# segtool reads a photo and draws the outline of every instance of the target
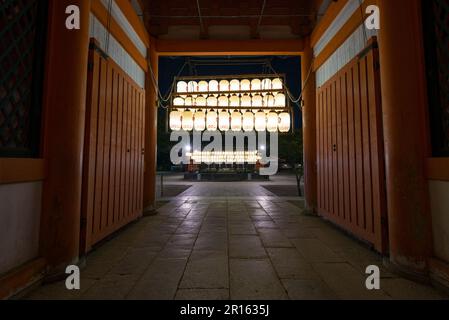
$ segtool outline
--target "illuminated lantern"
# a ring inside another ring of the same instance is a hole
[[[195,131],[204,131],[206,126],[206,122],[205,118],[206,116],[204,112],[202,111],[197,111],[194,115],[194,127]]]
[[[267,94],[267,95],[263,97],[263,105],[266,107],[274,107],[275,103],[275,100],[273,95],[269,94]]]
[[[289,113],[285,112],[279,115],[279,131],[283,133],[289,132],[290,130],[291,122],[291,118]]]
[[[218,106],[221,107],[228,107],[229,105],[229,100],[227,96],[223,95],[218,98]]]
[[[191,81],[189,82],[188,83],[188,92],[191,93],[198,92],[198,83],[195,81]]]
[[[251,82],[251,88],[253,91],[257,91],[262,89],[262,85],[260,84],[262,84],[260,79],[253,79]]]
[[[275,100],[274,103],[275,107],[279,107],[284,108],[286,105],[286,97],[283,93],[279,93],[275,96]]]
[[[207,122],[206,120],[207,126],[207,130],[210,131],[216,131],[218,126],[217,121],[217,113],[214,111],[209,111],[207,114]]]
[[[219,85],[220,89],[220,91],[225,92],[229,91],[229,81],[225,80],[221,80],[223,81],[220,81]]]
[[[176,131],[180,131],[182,127],[181,116],[182,118],[182,113],[178,111],[173,111],[170,113],[169,120],[169,125],[171,130]]]
[[[257,132],[261,132],[266,131],[266,124],[267,124],[266,120],[266,116],[265,112],[261,111],[260,111],[255,114],[255,129]]]
[[[251,81],[247,79],[245,79],[241,81],[240,86],[240,90],[243,91],[250,91],[251,89]]]
[[[254,114],[251,112],[248,111],[244,113],[243,118],[243,129],[245,132],[249,132],[254,130]]]
[[[221,91],[219,89],[219,82],[216,80],[211,80],[209,83],[209,91],[212,92],[217,92]]]
[[[240,81],[235,79],[230,82],[230,91],[240,91]]]
[[[228,112],[226,111],[221,111],[219,114],[219,129],[224,132],[229,131],[230,127],[230,117]]]
[[[207,106],[210,107],[217,107],[218,105],[218,99],[214,96],[210,96],[207,100]]]
[[[231,116],[231,130],[235,132],[241,131],[242,129],[242,114],[238,111],[234,111]]]
[[[202,97],[204,96],[198,96],[200,97],[196,98],[195,104],[196,106],[205,107],[207,104],[206,98]]]
[[[240,100],[238,96],[236,95],[232,95],[229,100],[229,103],[230,107],[239,107],[240,105]]]
[[[278,131],[279,118],[278,114],[274,112],[270,112],[267,116],[267,128],[268,132],[272,133]]]
[[[252,101],[251,97],[247,94],[246,94],[244,95],[243,95],[240,102],[241,102],[241,106],[244,107],[251,107],[252,105]]]
[[[208,89],[209,85],[208,82],[204,81],[200,81],[198,84],[198,91],[202,93],[208,92],[209,91]]]
[[[183,98],[179,97],[175,98],[173,101],[173,105],[176,107],[183,107],[185,104],[185,100]]]
[[[195,101],[196,100],[191,97],[187,97],[185,100],[185,105],[186,107],[190,106],[194,106]]]
[[[177,92],[180,93],[187,93],[188,91],[188,84],[186,82],[182,81],[181,81],[177,83]]]
[[[281,79],[279,78],[277,78],[272,81],[272,89],[275,90],[282,90],[283,88],[283,83]]]
[[[182,129],[185,131],[192,131],[194,126],[193,115],[194,114],[190,111],[184,111],[182,115]]]
[[[263,105],[263,99],[261,95],[257,94],[258,95],[254,95],[252,99],[252,106],[255,107],[262,107]]]
[[[272,80],[268,78],[262,80],[262,90],[271,90],[272,88]]]

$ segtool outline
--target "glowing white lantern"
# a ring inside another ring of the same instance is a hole
[[[243,91],[250,91],[251,89],[251,81],[247,79],[245,79],[240,82],[240,90]]]
[[[236,95],[232,95],[229,100],[229,105],[232,107],[239,107],[240,105],[240,98]]]
[[[200,96],[196,98],[195,104],[196,106],[205,107],[207,104],[206,98],[202,97],[204,96]]]
[[[242,96],[241,101],[241,106],[244,107],[251,107],[252,105],[252,101],[251,97],[247,94],[246,94]]]
[[[268,132],[272,133],[278,131],[279,117],[277,113],[271,112],[267,114],[267,128]]]
[[[245,132],[249,132],[254,130],[254,114],[251,112],[248,111],[244,113],[243,118],[243,129]]]
[[[190,106],[194,106],[195,101],[196,100],[191,97],[187,97],[185,100],[185,105],[186,107]]]
[[[217,113],[214,111],[209,111],[207,114],[207,122],[206,120],[207,126],[207,130],[210,131],[216,131],[218,126],[217,119]]]
[[[187,93],[188,91],[188,84],[186,82],[182,81],[181,81],[177,83],[177,92],[180,93]]]
[[[225,92],[229,91],[229,81],[225,80],[223,80],[219,82],[219,85],[220,91]]]
[[[275,90],[282,90],[283,88],[283,81],[279,78],[277,78],[272,81],[272,89]]]
[[[275,103],[275,100],[273,95],[269,94],[267,94],[267,95],[263,97],[263,105],[266,107],[274,107]]]
[[[184,111],[182,115],[182,129],[185,131],[192,131],[194,126],[193,115],[194,114],[190,111]]]
[[[181,107],[185,105],[185,100],[183,98],[179,97],[175,98],[173,101],[173,105],[176,107]]]
[[[230,90],[233,91],[240,91],[240,81],[235,79],[230,82]]]
[[[230,117],[228,112],[226,111],[221,111],[219,114],[219,129],[224,132],[229,131],[230,127]]]
[[[283,93],[279,93],[275,96],[275,100],[274,104],[277,108],[278,107],[284,108],[286,105],[286,97]]]
[[[210,107],[217,107],[218,105],[218,99],[214,96],[210,96],[207,100],[207,106]]]
[[[209,83],[209,91],[212,92],[217,92],[221,91],[219,89],[219,82],[215,80],[211,80]]]
[[[182,127],[182,120],[181,122],[182,113],[178,111],[173,111],[170,113],[169,120],[170,129],[174,131],[180,131]]]
[[[207,92],[208,90],[209,85],[208,82],[204,81],[200,81],[198,84],[198,91],[202,93]]]
[[[242,129],[242,114],[238,111],[234,111],[231,116],[231,130],[235,132],[241,131]]]
[[[194,115],[194,127],[195,131],[204,131],[206,126],[206,121],[205,117],[206,117],[205,113],[202,111],[196,111]]]
[[[254,90],[262,90],[262,83],[260,79],[253,79],[251,82],[251,89]]]
[[[262,80],[262,90],[271,90],[272,88],[272,80],[268,78]]]
[[[252,99],[252,106],[255,107],[262,107],[263,105],[263,100],[262,96],[257,94],[258,95],[254,95]]]
[[[255,129],[257,132],[261,132],[266,131],[266,124],[267,124],[266,120],[266,116],[265,112],[260,111],[255,114]]]
[[[218,98],[218,106],[221,107],[228,107],[229,105],[229,100],[227,96],[223,95]]]
[[[279,131],[283,133],[291,131],[290,130],[291,122],[291,118],[289,113],[285,112],[279,115]]]
[[[198,92],[198,83],[195,81],[191,81],[189,82],[188,83],[188,92],[191,93]]]

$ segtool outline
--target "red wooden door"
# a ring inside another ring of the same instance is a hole
[[[132,221],[140,217],[143,211],[144,138],[144,118],[145,92],[115,63],[110,59],[104,58],[97,49],[91,49],[89,55],[89,65],[88,86],[86,110],[86,126],[84,154],[81,224],[81,252],[85,253],[95,244]]]
[[[375,41],[363,53],[354,59],[321,87],[317,91],[317,133],[318,155],[318,205],[320,214],[362,239],[372,243],[379,252],[387,252],[387,233],[384,155],[382,128],[382,117],[377,45]]]

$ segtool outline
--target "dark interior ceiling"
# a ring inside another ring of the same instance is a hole
[[[323,2],[319,0],[143,0],[145,23],[151,35],[163,39],[298,39],[310,34],[319,16],[320,8]]]

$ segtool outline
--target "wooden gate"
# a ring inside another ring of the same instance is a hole
[[[114,62],[103,55],[93,41],[89,55],[89,67],[86,112],[86,126],[84,154],[81,226],[81,254],[89,251],[92,246],[130,222],[140,217],[143,211],[144,139],[144,117],[145,95],[143,90]]]
[[[358,237],[371,243],[380,252],[385,253],[387,248],[386,194],[381,102],[378,52],[375,40],[371,45],[322,86],[317,91],[318,190],[319,213]]]

